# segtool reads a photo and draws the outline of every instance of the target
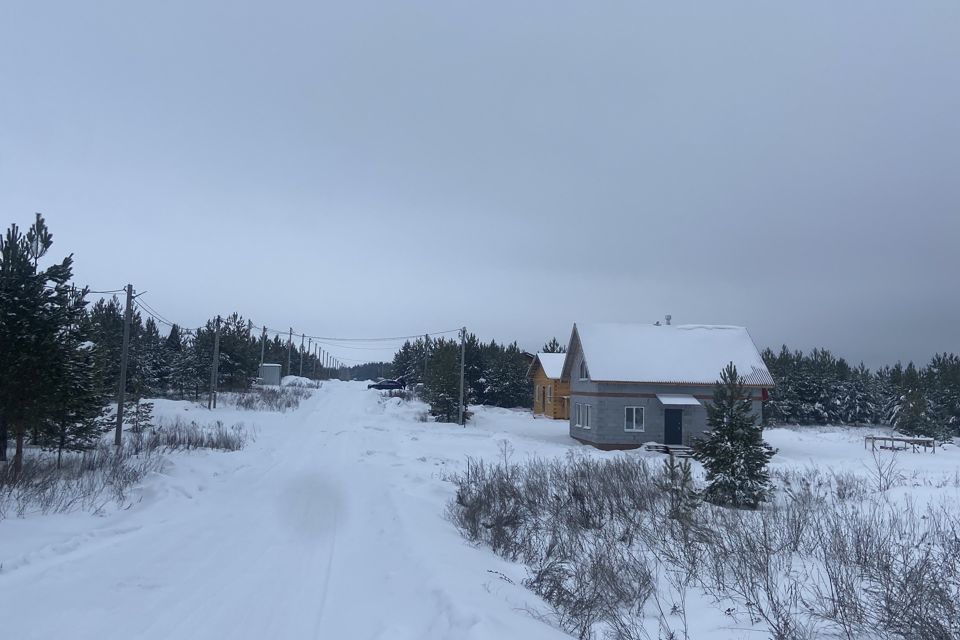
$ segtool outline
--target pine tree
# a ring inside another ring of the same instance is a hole
[[[491,405],[508,408],[522,407],[529,408],[532,403],[532,395],[531,383],[526,374],[529,367],[529,361],[516,343],[503,347],[497,347],[495,343],[491,343],[488,356],[486,401]]]
[[[756,417],[753,413],[749,395],[745,392],[743,379],[739,377],[736,367],[731,362],[724,370],[715,388],[713,402],[707,406],[709,428],[704,439],[697,441],[694,446],[694,456],[705,466],[708,484],[703,497],[712,503],[740,508],[756,508],[766,497],[770,490],[769,478],[766,467],[774,452],[767,447],[762,438],[762,428],[756,425]]]
[[[59,344],[61,348],[56,369],[51,377],[51,414],[38,435],[36,443],[43,448],[57,451],[57,466],[61,465],[63,451],[82,451],[92,448],[100,438],[101,432],[99,419],[103,406],[91,344],[83,340],[82,325],[78,322],[61,335]],[[83,295],[75,296],[72,312],[75,317],[84,316]]]
[[[89,339],[93,344],[92,355],[98,381],[99,392],[103,398],[114,397],[118,392],[121,355],[122,348],[123,316],[119,300],[115,297],[108,299],[100,299],[93,305],[86,319]]]
[[[465,337],[464,348],[465,361],[464,372],[466,404],[484,404],[486,400],[485,395],[486,384],[484,355],[482,346],[476,335],[470,333]]]
[[[439,422],[457,422],[459,411],[459,356],[460,348],[458,343],[441,338],[433,342],[424,388],[425,399],[430,405],[430,413]],[[465,412],[465,420],[470,416]]]
[[[933,419],[933,409],[925,391],[921,375],[911,361],[904,370],[901,378],[899,402],[895,406],[892,413],[892,424],[901,432],[908,435],[931,436],[936,436],[940,435]]]
[[[22,235],[17,225],[12,225],[0,242],[0,352],[0,412],[4,428],[12,432],[16,446],[13,469],[18,475],[22,469],[25,439],[29,432],[36,437],[58,417],[59,406],[57,396],[59,389],[53,378],[63,369],[64,351],[59,342],[76,320],[76,295],[68,283],[72,275],[72,256],[41,270],[38,264],[52,246],[52,237],[42,216],[38,214],[28,233]]]
[[[220,391],[247,391],[256,377],[259,363],[259,352],[256,348],[256,342],[251,339],[248,330],[248,324],[239,313],[234,313],[222,320],[220,336],[220,359],[218,373]],[[294,348],[293,371],[298,374],[300,370],[300,358],[304,359],[304,374],[310,373],[305,354]]]
[[[125,403],[124,423],[131,432],[140,434],[145,430],[153,427],[153,403],[145,401],[139,398],[135,398]]]
[[[139,314],[134,314],[132,325],[132,335],[130,359],[131,364],[130,371],[128,389],[134,398],[154,397],[166,393],[168,382],[166,355],[163,341],[153,317],[148,317],[141,329]]]
[[[551,340],[545,343],[541,351],[544,353],[566,353],[566,347],[559,342],[555,336]]]
[[[663,472],[658,484],[659,489],[668,497],[668,517],[677,520],[683,521],[689,518],[699,505],[699,498],[693,486],[692,468],[689,460],[685,459],[681,461],[671,454],[665,461]]]

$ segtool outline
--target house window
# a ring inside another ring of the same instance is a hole
[[[589,374],[585,360],[581,360],[579,366],[579,379],[584,380],[589,379]]]
[[[629,406],[625,408],[624,431],[640,432],[644,432],[644,408],[637,406]]]
[[[535,389],[535,402],[538,403],[540,402],[540,386],[536,384]]]
[[[547,395],[546,393],[548,403],[552,403],[553,401],[553,388],[552,384],[547,386]]]
[[[587,404],[575,403],[575,409],[574,414],[575,418],[574,425],[585,429],[591,429],[591,412],[592,406]]]

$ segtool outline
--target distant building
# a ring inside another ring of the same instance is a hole
[[[555,419],[565,420],[569,418],[569,380],[562,378],[563,365],[566,354],[562,353],[538,353],[534,356],[527,373],[527,377],[532,380],[534,387],[533,413]]]
[[[259,377],[262,385],[268,385],[279,386],[281,383],[281,364],[268,364],[266,363],[259,366]]]
[[[705,404],[712,400],[713,388],[723,369],[730,362],[734,363],[753,402],[753,410],[759,420],[763,401],[774,382],[748,332],[743,327],[699,325],[604,324],[583,325],[575,323],[560,378],[570,381],[569,428],[571,437],[601,448],[633,448],[649,442],[687,446],[707,430]]]

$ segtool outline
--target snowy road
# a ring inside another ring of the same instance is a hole
[[[453,462],[470,452],[472,442],[491,437],[397,419],[362,384],[330,383],[295,411],[264,423],[257,440],[243,452],[198,454],[177,458],[169,477],[156,478],[147,485],[142,503],[99,519],[86,513],[0,521],[0,609],[5,636],[23,638],[263,639],[336,638],[418,639],[463,638],[559,638],[567,636],[521,611],[532,599],[522,588],[491,576],[490,570],[511,570],[487,552],[469,547],[443,518],[443,507],[453,489],[441,479],[447,452]]]

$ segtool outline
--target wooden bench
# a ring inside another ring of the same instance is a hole
[[[871,435],[865,437],[865,449],[869,444],[872,451],[878,448],[885,450],[900,451],[911,449],[914,453],[918,452],[918,448],[922,447],[925,453],[929,447],[934,454],[936,451],[936,443],[933,438],[921,437],[886,436]]]

